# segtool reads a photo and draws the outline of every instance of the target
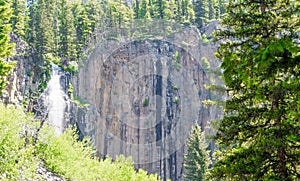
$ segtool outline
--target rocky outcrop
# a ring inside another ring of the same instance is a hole
[[[31,57],[27,56],[26,52],[30,51],[30,47],[22,40],[16,35],[12,33],[10,36],[11,42],[15,43],[15,53],[14,51],[15,56],[14,56],[8,60],[9,62],[13,61],[16,62],[15,68],[14,69],[11,74],[8,78],[8,82],[7,89],[3,91],[3,95],[0,95],[0,99],[5,103],[7,104],[22,105],[26,99],[26,95],[30,94],[30,87],[34,85],[33,80],[33,72],[31,72],[30,58]]]
[[[184,28],[183,30],[166,36],[160,36],[149,38],[136,38],[132,39],[124,37],[99,42],[79,72],[77,78],[73,80],[75,95],[81,102],[88,103],[84,106],[78,107],[76,123],[82,135],[87,135],[91,137],[100,157],[110,156],[114,158],[118,155],[132,156],[137,168],[142,168],[151,173],[158,173],[163,179],[182,180],[183,168],[183,157],[186,152],[185,144],[189,135],[192,125],[199,124],[207,132],[211,132],[209,120],[221,117],[220,111],[214,107],[204,105],[203,101],[211,98],[211,94],[205,87],[213,82],[215,77],[210,74],[208,69],[218,68],[218,64],[213,55],[217,47],[207,43],[203,43],[199,31],[195,28]]]
[[[39,180],[54,181],[65,181],[65,179],[58,175],[50,171],[46,168],[42,162],[41,162],[37,170],[36,175],[37,178],[39,178],[35,180]]]

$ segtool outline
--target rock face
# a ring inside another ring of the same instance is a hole
[[[0,97],[1,100],[6,104],[11,104],[18,105],[22,104],[25,99],[25,94],[29,95],[30,87],[33,86],[33,78],[31,70],[31,65],[29,64],[30,58],[30,57],[25,55],[26,52],[30,49],[28,45],[22,40],[17,37],[18,36],[12,33],[10,36],[11,41],[15,43],[16,44],[16,48],[15,52],[16,56],[12,57],[9,61],[15,61],[16,63],[14,70],[8,78],[8,82],[7,88]]]
[[[203,101],[211,98],[211,94],[204,86],[211,84],[214,78],[207,72],[209,67],[212,69],[217,67],[218,63],[214,61],[213,53],[217,47],[202,43],[201,36],[197,29],[191,28],[186,28],[179,32],[166,36],[149,39],[136,39],[122,38],[118,40],[108,40],[99,42],[74,80],[75,96],[83,102],[88,102],[89,106],[78,107],[76,123],[82,135],[91,136],[100,157],[108,155],[113,158],[117,155],[122,154],[132,157],[137,168],[142,168],[151,173],[157,173],[164,179],[183,180],[183,161],[186,150],[185,144],[193,124],[200,124],[203,130],[210,133],[209,120],[216,119],[220,116],[220,111],[213,107],[204,106]]]
[[[155,25],[162,29],[152,29],[152,25],[140,31],[155,34],[150,36],[133,36],[136,38],[128,38],[128,36],[105,36],[95,44],[95,47],[88,58],[80,69],[78,75],[72,79],[77,107],[68,98],[69,75],[59,71],[54,80],[52,88],[50,83],[40,98],[33,90],[38,90],[39,81],[46,82],[36,76],[34,71],[33,58],[25,55],[32,50],[28,46],[14,35],[10,35],[12,40],[16,45],[17,56],[13,58],[17,63],[14,71],[9,79],[10,83],[1,98],[6,103],[18,105],[24,101],[28,106],[28,111],[39,111],[35,109],[40,100],[44,100],[40,111],[52,114],[45,100],[49,100],[51,96],[56,101],[62,105],[59,111],[60,119],[58,133],[62,131],[67,124],[76,124],[79,130],[80,136],[90,136],[100,157],[109,156],[113,158],[117,155],[122,154],[133,157],[136,168],[142,168],[151,173],[157,173],[162,179],[183,180],[183,162],[186,151],[185,145],[191,129],[194,124],[199,124],[207,135],[213,133],[209,120],[219,119],[222,115],[219,108],[211,106],[205,106],[202,102],[208,99],[217,99],[221,96],[208,90],[206,85],[222,83],[212,71],[218,69],[219,63],[215,60],[214,53],[217,48],[217,44],[205,42],[197,29],[193,28],[162,27],[160,23]],[[217,22],[212,22],[202,30],[208,37],[217,26]],[[176,29],[175,33],[166,33],[167,28]],[[56,98],[50,91],[57,92],[60,98]],[[214,150],[214,144],[210,142],[210,150]],[[126,30],[120,30],[121,34],[126,34]],[[54,111],[52,115],[56,119]],[[57,103],[52,107],[56,108]]]
[[[54,173],[49,171],[43,164],[42,162],[41,162],[37,170],[36,174],[38,179],[34,180],[35,181],[41,180],[54,181],[65,181],[65,179],[60,177],[60,176]]]

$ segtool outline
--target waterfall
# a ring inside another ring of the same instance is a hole
[[[61,69],[60,67],[55,64],[51,63],[51,76],[46,89],[44,93],[44,103],[46,108],[48,112],[48,120],[50,125],[54,126],[56,134],[62,134],[64,130],[65,120],[65,113],[67,105],[67,102],[68,98],[61,83],[61,78],[64,73]]]

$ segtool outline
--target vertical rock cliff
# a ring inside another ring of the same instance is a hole
[[[183,28],[182,30],[168,35],[163,34],[146,38],[133,38],[123,37],[116,39],[110,39],[105,37],[97,43],[94,49],[74,80],[75,96],[82,102],[89,103],[88,106],[78,107],[76,124],[81,134],[91,136],[100,157],[110,156],[114,158],[120,154],[132,157],[137,168],[142,168],[152,173],[158,173],[162,179],[182,180],[183,168],[183,157],[186,152],[185,144],[193,124],[200,124],[203,130],[210,132],[209,125],[209,120],[218,118],[221,112],[214,107],[207,107],[203,104],[204,100],[211,99],[211,93],[204,87],[214,82],[214,77],[207,71],[218,67],[218,63],[214,61],[214,53],[216,46],[205,42],[196,28]]]
[[[13,35],[11,40],[17,43],[17,55],[12,59],[17,61],[16,67],[10,78],[10,83],[1,98],[5,103],[16,104],[24,103],[30,111],[46,115],[52,124],[57,127],[56,132],[60,134],[68,124],[75,124],[79,130],[80,136],[90,136],[97,150],[97,155],[101,157],[109,156],[113,158],[117,155],[122,154],[133,157],[136,168],[142,168],[151,173],[158,173],[162,179],[183,180],[183,162],[186,151],[186,142],[193,124],[199,124],[206,134],[214,133],[210,126],[210,120],[219,119],[222,114],[218,107],[203,104],[206,100],[223,98],[222,96],[208,90],[206,85],[217,84],[222,84],[217,74],[211,73],[219,70],[219,63],[215,60],[214,53],[217,48],[217,44],[209,42],[201,35],[197,29],[168,24],[164,22],[154,23],[152,24],[142,24],[143,28],[133,26],[129,29],[109,30],[101,36],[90,50],[89,56],[83,63],[78,73],[72,80],[75,103],[69,100],[68,94],[69,76],[58,67],[54,65],[48,65],[50,78],[43,93],[37,94],[41,82],[46,84],[47,79],[38,75],[34,66],[43,66],[32,63],[34,58],[25,55],[32,51],[26,44]],[[209,38],[218,22],[212,22],[202,31]],[[210,149],[214,150],[214,144],[210,142]]]

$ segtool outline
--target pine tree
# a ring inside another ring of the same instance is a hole
[[[219,157],[212,171],[212,175],[217,179],[228,180],[296,180],[300,178],[300,105],[300,53],[299,40],[300,20],[300,3],[296,0],[290,0],[280,1],[276,0],[264,1],[236,1],[230,0],[226,10],[228,14],[222,21],[223,27],[217,36],[224,41],[216,55],[221,59],[225,82],[231,99],[226,101],[226,116],[219,122],[216,137],[223,152]]]
[[[34,45],[36,49],[36,54],[38,58],[39,61],[42,62],[45,60],[45,55],[49,53],[52,54],[56,54],[56,50],[54,49],[55,45],[55,38],[54,34],[55,26],[54,28],[55,14],[56,10],[55,12],[56,5],[55,1],[47,0],[38,0],[34,6],[34,22],[33,26],[35,35],[33,36],[34,38]]]
[[[133,4],[134,16],[135,14],[134,18],[137,19],[141,18],[139,17],[140,7],[140,1],[139,0],[135,0]]]
[[[104,14],[102,10],[102,8],[100,2],[97,0],[89,0],[84,4],[85,10],[87,13],[89,21],[90,19],[91,32],[93,32],[91,36],[91,37],[95,38],[96,37],[96,33],[98,33],[102,27],[101,27],[103,20],[102,22],[102,18]]]
[[[59,12],[58,15],[59,40],[58,43],[59,47],[58,48],[59,56],[62,60],[62,65],[67,66],[68,66],[69,62],[74,60],[76,57],[76,49],[75,44],[76,34],[74,24],[74,19],[73,15],[71,11],[71,7],[70,2],[69,2],[65,0],[59,0],[57,4]]]
[[[193,3],[195,15],[196,19],[195,17],[195,22],[198,28],[201,29],[205,24],[208,20],[208,4],[207,0],[195,0]]]
[[[221,17],[225,12],[225,0],[218,0],[218,5],[220,17],[221,19]]]
[[[27,0],[27,4],[29,13],[29,19],[26,24],[25,39],[25,40],[30,46],[34,46],[35,34],[36,36],[35,29],[36,31],[35,24],[36,26],[35,14],[36,4],[34,0]]]
[[[85,9],[83,4],[79,2],[75,2],[73,3],[72,4],[72,12],[74,19],[74,24],[76,32],[76,52],[77,58],[80,58],[84,49],[87,46],[89,37],[92,33],[92,24],[88,17],[88,14]]]
[[[215,15],[215,19],[221,19],[222,15],[225,13],[224,0],[213,0],[214,2]]]
[[[159,16],[158,17],[158,18],[163,19],[164,19],[165,13],[164,15],[164,11],[166,4],[166,0],[156,0],[157,6],[157,11]]]
[[[10,43],[9,34],[11,31],[11,26],[9,23],[12,13],[10,1],[6,0],[0,0],[0,93],[1,95],[1,91],[5,88],[6,83],[7,83],[5,79],[8,75],[10,71],[13,67],[13,64],[4,62],[4,59],[9,58],[9,56],[11,56],[14,45]]]
[[[138,16],[135,17],[138,17],[140,19],[151,19],[150,9],[149,5],[149,1],[147,0],[142,0],[140,3],[138,12]]]
[[[216,4],[214,0],[208,0],[208,19],[211,20],[215,19],[216,12],[215,8],[215,4]]]
[[[194,21],[195,15],[193,7],[193,5],[190,0],[185,0],[181,3],[183,3],[182,6],[182,14],[183,18],[181,22],[184,23],[193,23]]]
[[[20,37],[23,38],[25,38],[26,26],[28,19],[28,10],[26,0],[13,0],[12,6],[13,14],[10,21],[12,25],[12,31]]]
[[[155,0],[147,0],[148,4],[149,12],[151,19],[154,18],[154,8],[155,10],[153,2]]]
[[[152,10],[151,11],[152,18],[160,19],[164,19],[165,18],[164,15],[165,17],[164,11],[166,4],[166,0],[150,0],[149,3],[150,6]]]
[[[134,17],[134,11],[127,6],[122,1],[112,0],[107,2],[107,6],[109,11],[107,17],[108,18],[110,22],[110,26],[115,27],[123,27],[129,24],[129,23]]]
[[[205,180],[205,175],[208,167],[209,161],[207,146],[203,137],[204,136],[199,125],[195,125],[192,130],[189,140],[187,144],[187,150],[189,152],[185,155],[184,160],[184,168],[187,172],[188,173],[184,176],[186,180],[197,181]]]

